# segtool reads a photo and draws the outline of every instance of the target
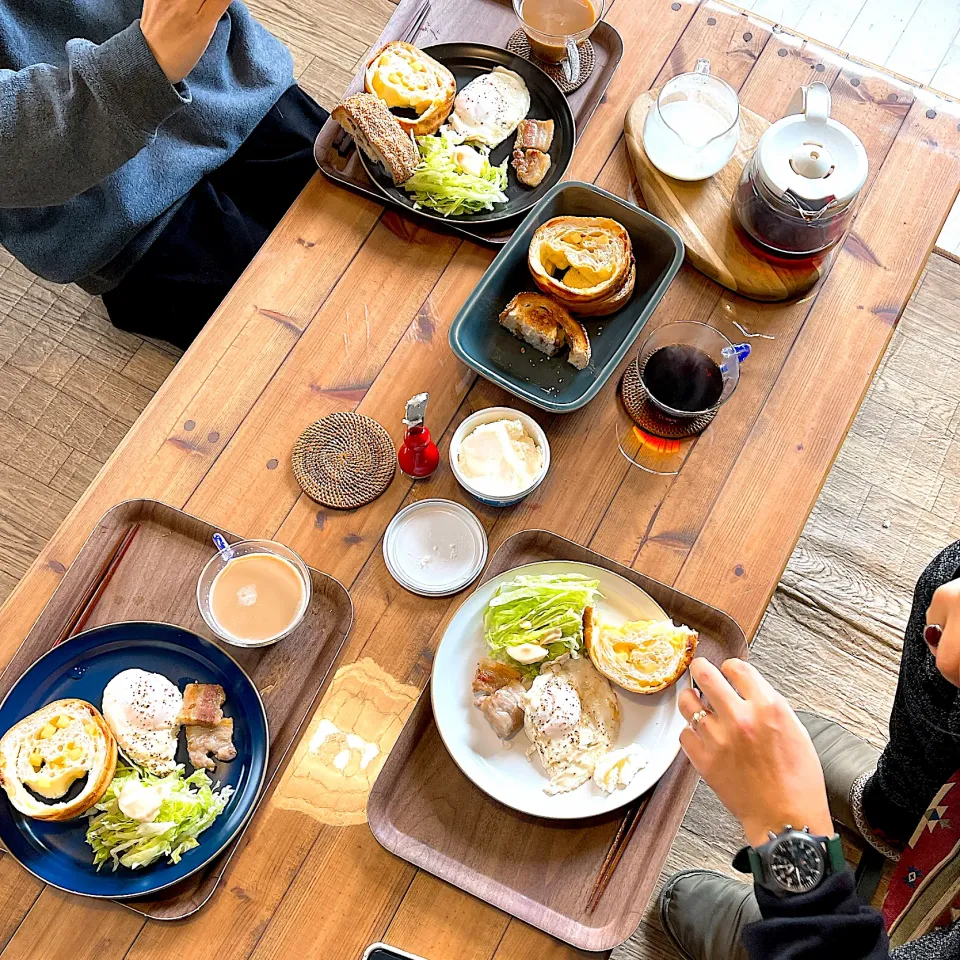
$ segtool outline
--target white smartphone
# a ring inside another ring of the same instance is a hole
[[[403,951],[384,943],[380,942],[371,945],[363,954],[362,960],[425,960],[425,958]]]

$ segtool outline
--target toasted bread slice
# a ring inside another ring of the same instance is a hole
[[[364,79],[366,92],[377,96],[385,102],[388,108],[410,109],[417,114],[416,119],[397,116],[398,121],[405,132],[418,136],[429,135],[437,131],[452,111],[457,91],[454,75],[447,68],[412,44],[402,41],[390,41],[367,62]]]
[[[521,292],[514,297],[500,314],[499,321],[504,328],[548,356],[555,356],[565,344],[565,332],[560,318],[566,311],[556,302],[541,294],[530,292]]]
[[[14,807],[26,816],[43,821],[64,821],[80,816],[101,799],[114,776],[117,762],[117,744],[112,732],[99,711],[90,703],[77,699],[62,699],[51,703],[18,722],[0,738],[0,782]],[[86,782],[78,795],[70,801],[60,799],[68,794],[70,787],[86,775]]]
[[[585,369],[590,363],[592,352],[590,341],[586,329],[574,318],[570,316],[570,323],[564,326],[565,333],[570,347],[567,361],[578,370]]]
[[[671,620],[658,621],[654,620],[629,622],[618,628],[609,627],[601,623],[592,609],[589,616],[584,614],[584,643],[587,653],[597,670],[614,683],[629,691],[640,694],[656,693],[674,684],[687,669],[694,656],[698,640],[698,632],[688,627],[675,625]]]
[[[412,138],[402,128],[397,118],[391,114],[384,101],[370,93],[358,93],[345,98],[334,110],[332,116],[354,139],[358,145],[371,160],[384,166],[398,185],[410,179],[420,162],[419,150]]]
[[[500,315],[500,324],[511,332],[548,356],[555,356],[566,342],[570,347],[568,360],[576,369],[583,369],[590,363],[591,349],[589,338],[585,329],[564,306],[551,298],[535,292],[522,292],[514,297]]]

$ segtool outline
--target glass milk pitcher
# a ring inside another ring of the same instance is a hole
[[[710,74],[709,60],[699,58],[694,71],[673,77],[661,89],[655,104],[650,107],[644,123],[643,145],[650,162],[663,173],[676,179],[692,181],[708,178],[718,172],[732,157],[739,141],[739,99],[730,84]]]

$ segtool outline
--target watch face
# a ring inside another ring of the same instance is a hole
[[[774,845],[769,858],[769,872],[782,888],[791,893],[802,893],[810,891],[818,885],[825,875],[825,856],[820,844],[811,838],[800,834],[796,834],[784,838]]]

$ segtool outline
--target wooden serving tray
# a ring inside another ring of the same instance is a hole
[[[771,124],[766,119],[740,105],[740,139],[733,157],[717,174],[704,180],[689,182],[667,177],[651,163],[643,147],[643,125],[648,111],[656,102],[659,88],[642,94],[634,101],[625,118],[625,140],[646,208],[676,229],[683,239],[687,258],[701,273],[730,290],[757,301],[774,302],[797,298],[808,292],[827,273],[840,243],[815,261],[772,263],[755,255],[741,241],[733,224],[732,201],[744,167],[755,151],[761,136]]]
[[[353,605],[347,590],[334,578],[312,569],[313,595],[303,622],[293,634],[273,646],[248,650],[223,644],[211,634],[200,614],[196,599],[196,585],[203,566],[216,552],[211,535],[220,531],[230,543],[242,539],[163,503],[150,500],[131,500],[115,506],[99,521],[60,584],[0,678],[0,699],[32,663],[47,652],[124,532],[139,522],[138,530],[85,627],[139,619],[168,622],[200,634],[225,649],[253,679],[261,695],[269,722],[270,750],[265,786],[257,802],[258,808],[300,730],[319,702],[321,687],[353,623]],[[181,919],[199,910],[213,894],[242,838],[242,833],[206,868],[163,892],[162,899],[122,900],[116,903],[158,921]]]
[[[681,753],[658,783],[638,827],[594,914],[586,911],[586,901],[625,811],[581,821],[553,821],[530,817],[500,805],[474,786],[455,764],[443,744],[433,719],[429,686],[423,692],[387,760],[368,801],[368,821],[373,834],[386,849],[512,915],[580,949],[606,952],[626,940],[639,924],[698,781],[696,771]],[[548,531],[527,529],[508,538],[495,553],[480,583],[522,564],[559,559],[590,563],[610,570],[643,588],[674,618],[700,631],[698,653],[717,663],[734,656],[746,657],[747,645],[743,631],[731,617],[706,604]]]
[[[503,47],[520,25],[509,0],[428,0],[427,4],[413,0],[402,0],[398,13],[393,16],[378,41],[377,49],[389,41],[400,39],[423,46],[449,42],[474,42]],[[410,216],[411,211],[384,194],[366,175],[351,137],[331,117],[318,135],[314,150],[316,160],[323,173],[332,179],[382,204],[388,204]],[[591,37],[595,53],[595,67],[587,82],[567,96],[574,116],[578,141],[601,100],[619,65],[623,52],[623,42],[617,29],[601,20]],[[505,243],[524,219],[524,214],[489,225],[467,224],[423,218],[433,226],[448,226],[455,231],[480,242],[498,245]],[[363,90],[363,68],[346,91],[345,96]],[[416,27],[426,6],[426,17]]]

